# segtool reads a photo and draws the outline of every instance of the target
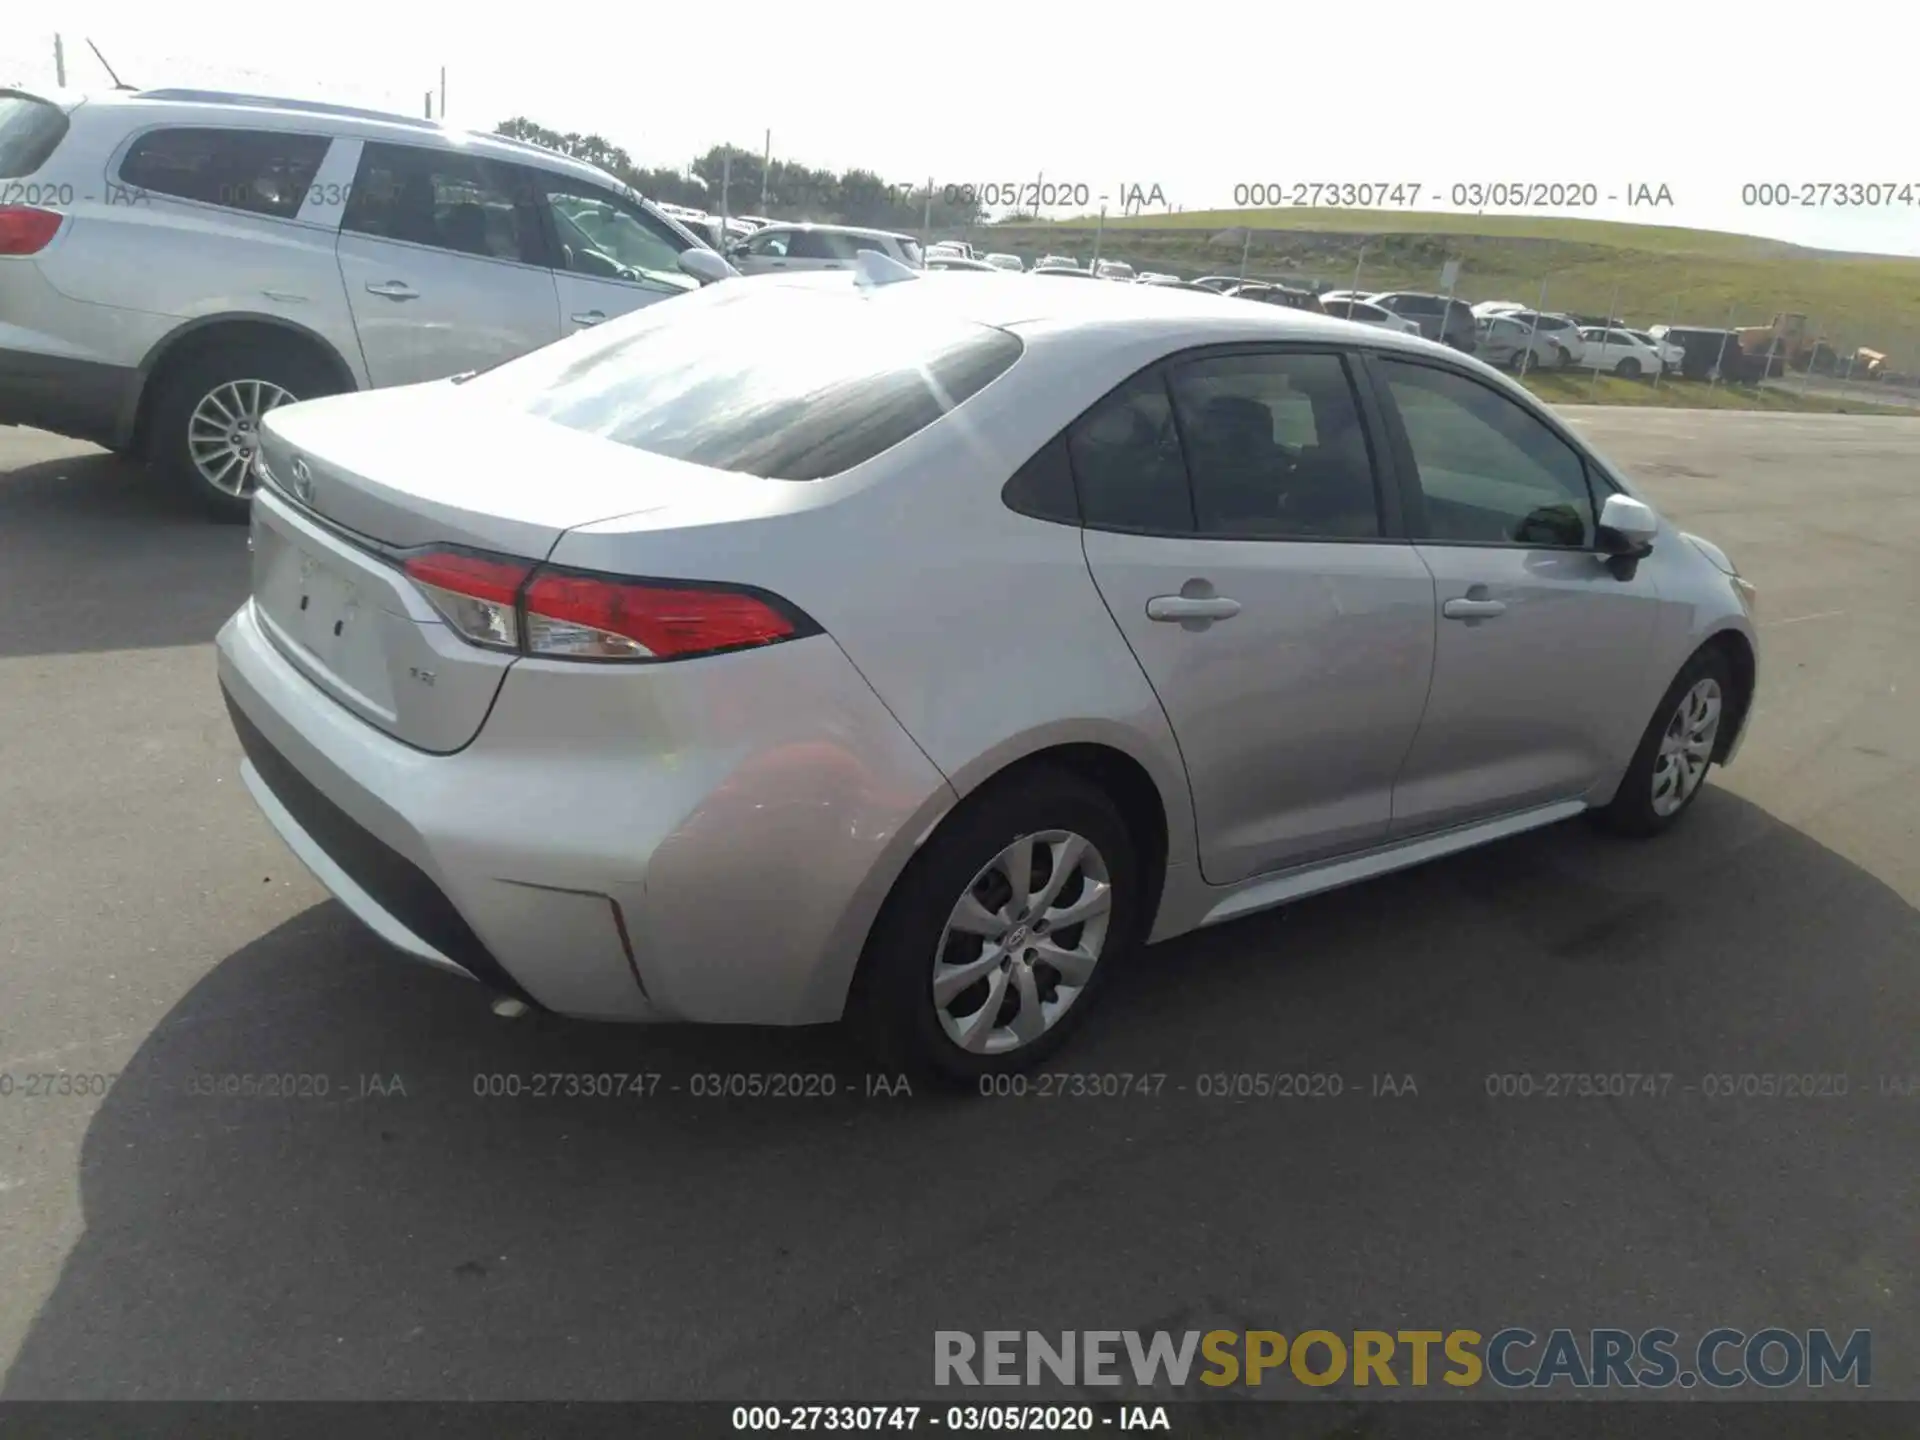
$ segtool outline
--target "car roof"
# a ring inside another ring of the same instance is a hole
[[[1100,284],[1087,286],[981,285],[953,274],[934,272],[891,284],[872,287],[866,298],[878,303],[917,307],[996,328],[1052,327],[1084,330],[1118,342],[1176,331],[1182,348],[1217,343],[1317,340],[1460,358],[1459,352],[1431,341],[1298,309],[1248,302],[1239,307],[1221,306],[1220,295],[1165,286]],[[765,286],[855,293],[859,285],[849,272],[823,271],[753,277],[727,283],[729,287]]]
[[[529,141],[456,127],[421,117],[302,98],[184,87],[162,87],[145,90],[90,92],[83,97],[89,112],[122,111],[138,123],[147,123],[321,131],[333,136],[453,149],[510,163],[527,163],[618,190],[631,190],[630,186],[596,166]]]
[[[869,237],[877,237],[919,243],[917,237],[881,229],[829,223],[799,222],[776,222],[757,233],[772,231],[787,231],[828,233]]]

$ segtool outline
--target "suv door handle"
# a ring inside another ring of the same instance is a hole
[[[409,300],[418,297],[418,292],[406,283],[398,280],[392,280],[385,282],[370,282],[365,286],[368,293],[397,300]]]
[[[1146,607],[1147,616],[1154,621],[1172,622],[1224,620],[1236,616],[1242,609],[1240,602],[1226,597],[1197,597],[1181,595],[1164,595],[1150,598]]]
[[[1463,620],[1495,617],[1504,614],[1507,608],[1504,602],[1488,599],[1463,598],[1446,600],[1441,610],[1445,618]]]
[[[603,322],[608,318],[604,312],[599,310],[576,313],[570,317],[573,323],[583,326],[592,326]]]

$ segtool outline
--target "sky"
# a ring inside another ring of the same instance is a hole
[[[646,165],[681,165],[720,141],[759,150],[770,132],[775,156],[834,171],[861,165],[897,182],[1085,184],[1093,198],[1157,186],[1170,204],[1189,210],[1232,207],[1237,186],[1307,182],[1420,184],[1419,209],[1450,209],[1451,186],[1492,182],[1594,185],[1602,203],[1566,213],[1757,234],[1824,248],[1920,256],[1920,99],[1911,80],[1911,0],[1848,0],[1842,25],[1806,5],[1733,7],[1710,0],[1612,7],[1384,0],[1299,23],[1273,7],[1218,3],[1184,26],[1165,7],[1087,6],[798,6],[734,0],[715,6],[591,7],[546,25],[541,8],[409,6],[398,0],[331,0],[326,6],[270,7],[224,0],[63,0],[59,7],[14,4],[0,20],[0,84],[52,85],[55,24],[64,36],[68,84],[85,90],[111,84],[84,42],[90,37],[126,82],[258,90],[417,112],[446,67],[448,121],[484,130],[515,114],[561,131],[597,132]],[[1908,203],[1868,208],[1744,205],[1743,185],[1876,182],[1909,189]],[[1672,206],[1627,208],[1624,197],[1639,185],[1670,192]]]

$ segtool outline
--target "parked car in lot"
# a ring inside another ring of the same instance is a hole
[[[1585,343],[1580,334],[1580,329],[1570,317],[1530,310],[1509,312],[1503,317],[1528,328],[1535,333],[1543,333],[1549,336],[1566,355],[1568,364],[1585,364]]]
[[[981,260],[970,259],[951,253],[929,253],[924,260],[925,268],[930,270],[1005,273],[1002,269]]]
[[[1370,302],[1398,315],[1416,322],[1425,336],[1471,354],[1475,343],[1474,316],[1471,307],[1461,300],[1426,293],[1401,291],[1377,293],[1369,297]]]
[[[1518,371],[1563,369],[1571,364],[1571,355],[1556,337],[1556,332],[1537,329],[1505,315],[1493,314],[1478,318],[1476,323],[1477,355],[1489,364]]]
[[[1619,328],[1585,327],[1579,333],[1584,345],[1582,364],[1586,367],[1609,371],[1624,378],[1637,378],[1661,373],[1664,367],[1661,353],[1650,340],[1642,340]]]
[[[1023,272],[1025,267],[1019,256],[1011,253],[998,252],[986,254],[983,258],[988,265],[1012,272]]]
[[[1222,276],[1204,276],[1198,278],[1192,283],[1203,288],[1224,293],[1244,282],[1240,277]]]
[[[1310,292],[1293,287],[1265,282],[1249,282],[1226,291],[1227,296],[1317,313],[1324,313],[1318,297]]]
[[[1507,315],[1531,308],[1524,302],[1496,300],[1476,303],[1471,306],[1472,312],[1476,318],[1499,315]]]
[[[918,241],[912,235],[840,225],[780,223],[761,228],[732,249],[728,257],[743,275],[852,268],[861,250],[876,250],[899,263],[918,268],[926,262]]]
[[[1717,379],[1744,382],[1760,379],[1764,361],[1750,356],[1742,349],[1739,336],[1735,331],[1723,328],[1655,325],[1648,332],[1656,340],[1680,345],[1684,353],[1680,371],[1685,378],[1705,380]]]
[[[1135,277],[1134,268],[1129,263],[1110,260],[1096,260],[1093,265],[1093,273],[1101,279],[1132,281]]]
[[[1133,948],[1584,813],[1632,835],[1669,829],[1744,735],[1756,670],[1750,587],[1713,545],[1680,532],[1550,411],[1484,365],[1416,338],[1143,285],[1021,287],[967,283],[863,259],[862,274],[767,276],[716,286],[464,379],[287,407],[266,417],[252,535],[252,593],[218,634],[218,677],[243,751],[242,778],[269,822],[339,900],[394,948],[529,1006],[595,1019],[851,1025],[887,1072],[922,1070],[965,1082],[1037,1063],[1063,1043]]]
[[[1674,341],[1657,338],[1649,331],[1626,329],[1624,333],[1653,350],[1660,360],[1663,373],[1679,373],[1685,360],[1685,347]]]
[[[1033,270],[1025,273],[1035,276],[1050,277],[1100,279],[1093,271],[1076,267],[1061,265],[1038,265]]]
[[[279,404],[343,391],[408,384],[484,367],[735,272],[685,228],[600,170],[521,141],[449,130],[421,120],[311,102],[178,89],[93,95],[0,91],[0,422],[35,426],[144,457],[219,518],[244,521],[261,417]]]
[[[1417,323],[1365,300],[1339,297],[1338,292],[1332,292],[1319,298],[1323,312],[1335,317],[1381,327],[1401,333],[1420,334],[1420,329]]]
[[[1041,257],[1033,268],[1037,270],[1049,270],[1058,269],[1077,270],[1081,268],[1077,260],[1070,256],[1049,254]]]

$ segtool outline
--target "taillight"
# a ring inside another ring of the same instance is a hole
[[[451,627],[471,643],[492,648],[519,650],[521,635],[518,611],[518,594],[533,570],[531,564],[444,550],[411,556],[402,567]]]
[[[794,619],[752,592],[723,587],[690,587],[644,583],[562,572],[540,572],[529,585],[525,597],[528,653],[564,658],[611,659],[678,658],[736,648],[765,645],[793,637],[799,629]]]
[[[59,228],[64,216],[59,212],[28,206],[0,206],[0,255],[21,256],[35,254],[49,243]]]
[[[650,661],[678,659],[776,643],[816,631],[812,622],[777,598],[747,587],[640,580],[534,566],[523,562],[453,551],[433,551],[409,557],[402,567],[453,629],[472,644],[548,658],[599,661]]]

